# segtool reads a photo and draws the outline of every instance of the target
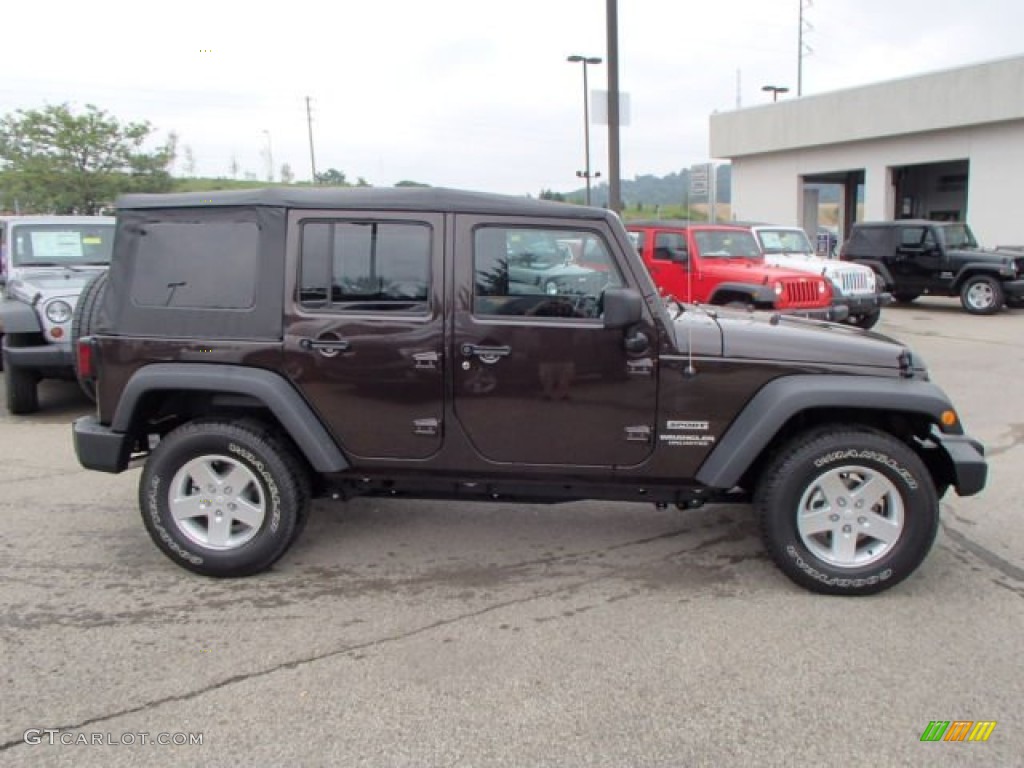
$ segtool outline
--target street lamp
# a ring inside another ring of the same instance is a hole
[[[602,59],[598,57],[587,57],[580,55],[569,55],[566,60],[571,63],[581,63],[583,75],[584,111],[585,167],[584,171],[577,171],[577,176],[586,179],[586,205],[591,205],[591,186],[590,181],[592,177],[597,178],[600,174],[591,174],[590,163],[589,120],[589,99],[587,65],[596,65],[602,63]]]
[[[274,176],[274,169],[271,134],[269,130],[263,129],[262,133],[265,134],[267,143],[266,149],[267,159],[267,171],[268,181],[273,182]]]
[[[770,85],[764,85],[761,90],[767,92],[772,92],[773,96],[773,102],[777,102],[778,94],[783,93],[789,93],[789,87]]]

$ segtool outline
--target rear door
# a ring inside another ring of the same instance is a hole
[[[359,458],[426,459],[438,452],[442,445],[444,316],[443,305],[443,263],[444,219],[440,214],[291,211],[289,215],[289,252],[294,254],[285,332],[286,371],[347,453]]]
[[[602,293],[606,287],[629,284],[631,278],[618,267],[609,234],[591,222],[533,220],[516,217],[458,215],[455,221],[454,324],[451,343],[454,414],[477,454],[489,462],[600,467],[626,466],[642,462],[652,452],[657,390],[653,357],[657,348],[657,333],[649,315],[640,325],[650,342],[646,352],[628,354],[624,346],[624,331],[605,329],[600,317]],[[555,289],[513,279],[508,263],[530,258],[523,248],[543,248],[546,253],[557,243],[571,243]]]

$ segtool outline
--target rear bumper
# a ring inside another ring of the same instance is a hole
[[[959,496],[968,496],[976,494],[984,488],[987,478],[987,464],[984,457],[984,446],[978,441],[965,435],[953,435],[937,434],[933,432],[933,438],[949,458],[953,472],[953,484]]]
[[[73,424],[73,438],[76,455],[81,465],[88,469],[111,473],[119,473],[128,468],[131,458],[132,442],[128,435],[116,432],[98,422],[94,415],[78,418]]]

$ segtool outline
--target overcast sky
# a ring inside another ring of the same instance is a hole
[[[333,167],[380,187],[409,179],[434,185],[519,194],[577,189],[576,171],[583,167],[583,90],[581,65],[565,62],[569,53],[606,58],[605,0],[432,0],[395,0],[252,2],[179,0],[162,4],[55,0],[48,3],[6,2],[0,20],[0,114],[51,103],[95,104],[123,120],[149,120],[161,141],[173,129],[193,152],[198,175],[229,176],[233,155],[244,170],[266,177],[268,146],[272,151],[275,176],[286,161],[301,180],[311,175],[305,97],[312,97],[317,170]],[[709,114],[771,101],[760,87],[773,83],[796,91],[799,0],[619,0],[620,87],[631,101],[631,123],[621,131],[622,178],[670,173],[707,159]],[[810,49],[803,62],[803,94],[807,95],[1024,54],[1024,1],[1010,0],[804,0]],[[606,127],[591,126],[592,170],[603,172],[607,165]],[[604,64],[589,68],[591,89],[607,87]]]

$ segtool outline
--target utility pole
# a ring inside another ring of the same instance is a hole
[[[803,60],[806,55],[813,53],[813,49],[804,42],[804,31],[813,31],[814,28],[812,24],[804,18],[804,10],[813,6],[813,0],[798,0],[799,6],[798,31],[798,61],[797,84],[797,97],[802,96],[802,76]]]
[[[609,186],[609,209],[617,213],[622,211],[620,184],[620,108],[618,66],[618,43],[617,0],[607,0],[606,22],[607,28],[608,94],[608,142],[609,162],[608,166]]]
[[[305,99],[306,103],[309,142],[312,180],[314,186],[317,182],[317,177],[315,161],[313,133],[312,127],[311,104],[311,98],[307,96]]]

